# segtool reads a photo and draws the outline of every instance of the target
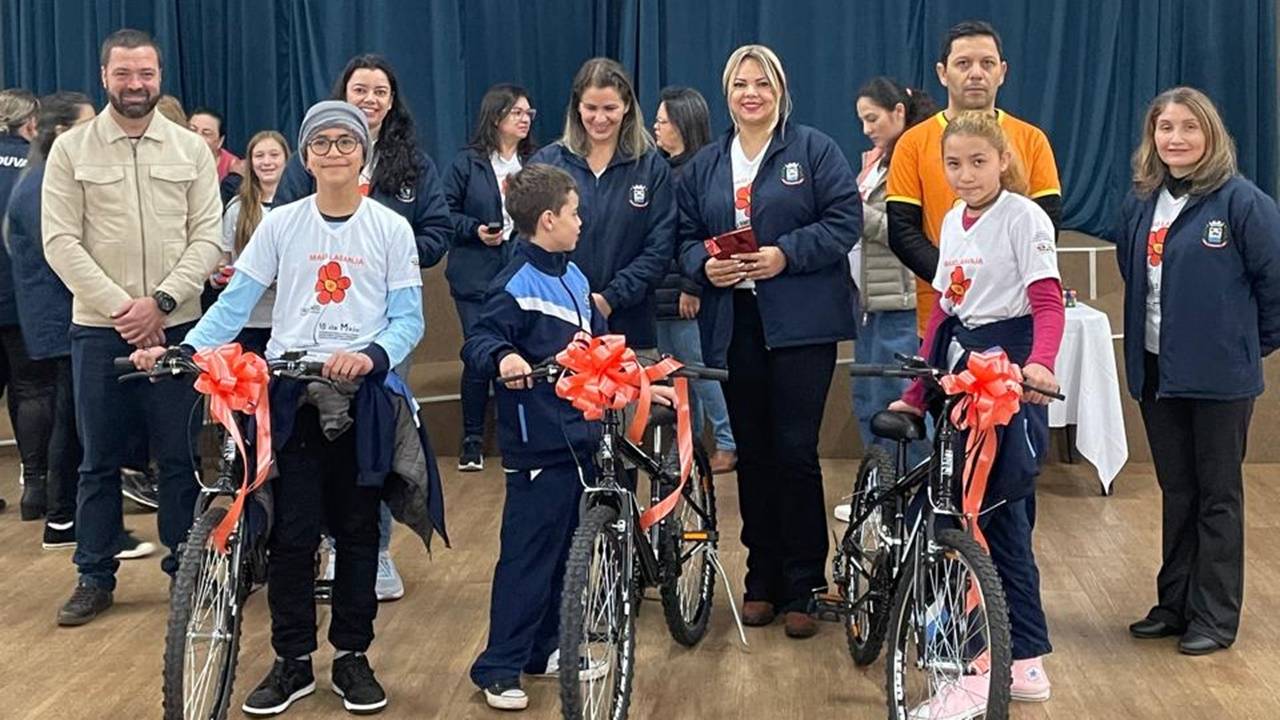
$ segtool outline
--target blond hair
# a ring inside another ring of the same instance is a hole
[[[17,135],[22,127],[38,114],[39,108],[39,103],[36,97],[30,92],[23,89],[13,88],[0,91],[0,134],[10,134]]]
[[[1009,163],[1000,176],[1000,182],[1003,189],[1017,194],[1026,195],[1030,189],[1025,171],[1016,151],[1012,146],[997,117],[982,111],[962,111],[948,122],[941,138],[945,158],[945,145],[948,139],[955,136],[977,137],[986,140],[1000,155],[1009,154]]]
[[[756,44],[749,44],[737,48],[730,56],[725,66],[722,77],[723,93],[728,104],[735,75],[743,62],[749,59],[756,61],[760,66],[774,91],[776,98],[775,110],[770,127],[771,133],[780,125],[785,126],[792,109],[792,101],[788,87],[787,78],[781,62],[777,55],[767,46]],[[738,123],[730,103],[729,113],[736,128]]]
[[[584,92],[590,88],[614,88],[627,108],[619,130],[618,149],[622,154],[634,160],[642,157],[655,145],[645,126],[642,113],[636,98],[632,83],[624,68],[617,61],[607,58],[599,57],[587,60],[578,71],[573,81],[571,96],[566,112],[564,132],[561,141],[567,148],[580,157],[587,157],[591,148],[589,136],[582,122],[579,106]]]
[[[1159,156],[1154,139],[1156,124],[1160,115],[1172,104],[1182,105],[1197,119],[1205,138],[1204,153],[1184,179],[1190,183],[1189,194],[1204,195],[1217,189],[1237,173],[1235,144],[1212,101],[1202,92],[1194,88],[1182,86],[1167,90],[1156,97],[1149,107],[1144,120],[1141,140],[1132,157],[1133,183],[1136,193],[1143,197],[1148,197],[1162,187],[1169,175],[1169,169]]]
[[[158,99],[155,108],[159,113],[168,119],[184,128],[188,128],[188,119],[181,103],[175,96],[165,94]]]
[[[234,245],[237,256],[244,251],[253,233],[263,218],[263,190],[261,182],[253,169],[252,158],[255,147],[263,141],[276,141],[283,151],[282,170],[290,155],[290,148],[282,134],[272,129],[256,133],[250,140],[246,148],[244,161],[246,173],[236,196],[241,205],[235,228]]]

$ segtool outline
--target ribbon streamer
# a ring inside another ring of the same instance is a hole
[[[652,405],[652,383],[668,376],[683,366],[673,358],[667,358],[649,367],[641,366],[633,350],[626,346],[625,337],[620,335],[592,336],[579,332],[556,357],[556,363],[570,371],[557,381],[555,388],[557,396],[567,400],[589,420],[600,420],[606,410],[620,410],[633,403],[637,405],[636,413],[626,433],[627,439],[634,443],[640,443],[647,425]],[[646,530],[669,514],[677,505],[692,468],[693,458],[692,436],[687,379],[676,378],[677,443],[680,466],[680,481],[676,488],[640,516],[640,529]]]
[[[989,549],[977,521],[988,483],[990,473],[996,457],[997,441],[994,433],[995,427],[1007,425],[1019,410],[1022,396],[1022,374],[1020,368],[1011,362],[1002,350],[970,353],[965,371],[941,378],[942,389],[949,395],[966,394],[964,398],[953,407],[951,420],[958,429],[970,430],[966,443],[962,510],[966,524],[985,551]]]
[[[234,530],[249,494],[266,482],[272,458],[268,388],[269,374],[266,362],[257,354],[243,352],[238,342],[195,353],[193,361],[202,371],[195,381],[194,389],[210,397],[210,414],[230,435],[245,462],[242,483],[225,517],[214,531],[212,537],[215,549],[226,555],[228,538]],[[250,484],[248,460],[235,413],[253,414],[256,422],[256,475]]]

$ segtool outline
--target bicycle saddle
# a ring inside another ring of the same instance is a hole
[[[884,410],[876,413],[871,420],[871,431],[875,436],[896,441],[911,441],[922,440],[926,438],[924,421],[921,417],[908,413]]]

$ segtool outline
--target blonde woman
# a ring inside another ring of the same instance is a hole
[[[734,127],[685,165],[679,189],[681,259],[684,273],[706,284],[699,316],[706,362],[730,370],[725,394],[739,458],[737,466],[743,541],[748,550],[744,622],[758,626],[770,624],[778,613],[786,614],[786,634],[797,639],[814,635],[818,626],[805,610],[812,592],[824,585],[828,546],[821,471],[817,451],[819,430],[836,357],[836,342],[856,337],[857,299],[849,275],[848,254],[858,240],[862,224],[861,203],[853,171],[836,143],[825,134],[788,120],[791,104],[785,72],[775,53],[762,45],[746,45],[732,53],[723,72],[723,88]],[[750,226],[760,249],[723,259],[710,256],[703,242],[711,237]]]
[[[1254,399],[1263,392],[1262,359],[1280,346],[1280,214],[1274,201],[1237,172],[1233,143],[1213,102],[1197,89],[1178,86],[1156,97],[1145,116],[1141,142],[1133,157],[1133,187],[1111,236],[1125,284],[1125,361],[1129,392],[1139,401],[1162,496],[1162,565],[1157,578],[1157,601],[1145,618],[1130,625],[1130,634],[1141,639],[1180,635],[1179,650],[1188,655],[1204,655],[1230,646],[1237,636],[1243,592],[1244,551],[1242,465]]]
[[[574,179],[581,194],[579,209],[582,227],[578,245],[571,258],[587,276],[594,303],[608,319],[610,332],[625,334],[632,348],[651,349],[657,346],[655,288],[661,280],[673,255],[676,213],[668,167],[649,136],[629,76],[615,60],[595,57],[584,64],[574,78],[562,138],[533,155],[529,164],[544,163],[565,169]]]

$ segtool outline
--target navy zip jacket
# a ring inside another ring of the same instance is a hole
[[[19,136],[0,132],[0,218],[4,217],[11,194],[27,164],[27,158],[30,148],[28,141]],[[0,326],[18,325],[18,317],[10,259],[4,249],[0,247]]]
[[[501,359],[514,351],[532,365],[561,352],[579,330],[598,335],[606,331],[604,317],[591,306],[589,281],[565,253],[551,253],[522,239],[515,241],[512,261],[492,282],[483,311],[472,335],[465,341],[461,354],[466,365],[480,376],[496,378]],[[537,469],[577,459],[582,463],[589,463],[599,438],[598,424],[586,421],[581,412],[555,394],[553,383],[538,380],[532,389],[510,390],[501,383],[495,383],[498,437],[504,468],[511,470]]]
[[[836,143],[829,136],[804,125],[789,123],[775,131],[752,186],[752,226],[759,245],[781,247],[788,264],[779,276],[754,283],[767,347],[773,348],[835,342],[855,337],[859,299],[849,273],[848,253],[859,240],[862,224],[861,202],[854,173]],[[736,229],[730,148],[735,134],[732,129],[719,140],[706,146],[685,166],[678,186],[680,258],[685,275],[705,285],[699,317],[704,361],[714,367],[726,367],[726,355],[733,328],[732,288],[715,288],[707,281],[704,266],[709,256],[703,244],[706,239]]]
[[[657,320],[662,321],[670,321],[681,320],[679,313],[679,296],[683,292],[700,298],[702,291],[702,285],[684,275],[680,267],[678,244],[673,244],[673,257],[667,271],[655,292]],[[671,181],[673,188],[678,186],[682,169],[693,156],[693,153],[685,152],[678,156],[667,158],[671,171]]]
[[[545,163],[564,169],[573,177],[578,186],[582,227],[577,247],[570,257],[589,280],[591,292],[601,293],[612,309],[608,322],[610,332],[626,335],[629,347],[640,349],[656,347],[656,312],[654,291],[667,269],[674,251],[676,211],[667,162],[652,148],[636,161],[617,153],[598,179],[585,160],[558,142],[543,148],[531,158],[530,163]]]
[[[1280,212],[1275,201],[1243,177],[1236,176],[1208,195],[1191,197],[1166,234],[1162,263],[1159,382],[1159,397],[1228,400],[1256,397],[1264,391],[1262,359],[1280,346]],[[1117,258],[1125,285],[1124,322],[1125,367],[1130,395],[1139,400],[1144,384],[1147,241],[1159,191],[1144,199],[1130,193],[1107,239],[1116,244]]]
[[[445,274],[453,297],[461,301],[482,302],[493,279],[510,261],[512,240],[507,241],[498,246],[488,246],[479,239],[476,231],[481,225],[503,222],[502,198],[489,156],[474,148],[466,148],[458,154],[444,178],[444,192],[453,229],[452,242]]]
[[[12,280],[18,316],[28,356],[34,360],[69,356],[70,352],[69,326],[71,322],[72,294],[47,263],[43,249],[41,227],[41,193],[44,165],[40,164],[30,168],[19,180],[10,197],[5,230],[5,246],[12,264]]]
[[[438,172],[430,157],[420,151],[419,158],[423,168],[414,187],[406,185],[393,195],[378,189],[371,189],[370,197],[403,216],[413,228],[421,268],[429,268],[438,264],[447,252],[453,231]],[[278,207],[315,193],[314,179],[302,163],[301,154],[297,153],[290,158],[271,205]]]

